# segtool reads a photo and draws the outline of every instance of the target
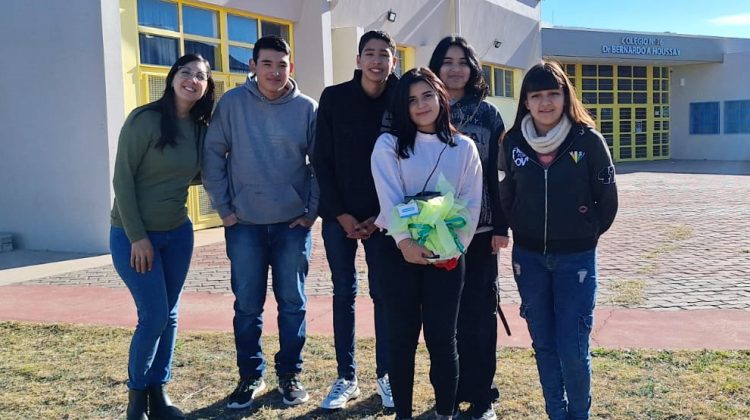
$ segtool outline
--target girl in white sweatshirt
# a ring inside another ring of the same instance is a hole
[[[441,175],[454,187],[456,198],[466,205],[470,215],[466,229],[459,230],[458,237],[464,249],[468,248],[477,226],[482,198],[482,172],[480,159],[474,141],[456,132],[451,124],[448,97],[443,83],[427,68],[410,69],[401,79],[397,87],[392,108],[393,131],[380,135],[372,155],[371,165],[381,211],[374,224],[383,229],[388,229],[394,216],[393,209],[405,203],[405,198],[426,191],[434,191]],[[437,419],[451,418],[458,380],[458,359],[456,347],[456,324],[464,273],[463,256],[457,257],[457,265],[452,271],[439,268],[429,262],[431,258],[440,258],[405,233],[391,235],[394,240],[379,253],[379,261],[387,272],[384,276],[384,294],[390,341],[390,381],[398,418],[411,418],[415,352],[422,324],[431,362],[430,377],[435,393]]]

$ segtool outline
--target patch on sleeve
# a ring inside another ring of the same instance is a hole
[[[515,147],[512,151],[512,157],[514,164],[518,167],[522,167],[526,165],[529,159],[527,155],[517,147]]]
[[[613,165],[611,165],[599,172],[598,179],[602,184],[607,185],[615,183],[615,169]]]

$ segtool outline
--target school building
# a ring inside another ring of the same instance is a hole
[[[480,57],[491,91],[491,101],[498,106],[507,126],[513,123],[523,71],[544,57],[561,61],[577,88],[578,94],[595,116],[616,161],[668,159],[750,160],[750,40],[673,34],[548,27],[541,22],[542,1],[530,0],[54,0],[41,3],[24,0],[7,0],[0,18],[0,35],[4,38],[5,76],[0,81],[0,121],[3,127],[3,151],[0,155],[0,231],[13,233],[16,248],[80,252],[108,252],[109,212],[113,197],[111,181],[119,131],[129,110],[160,97],[169,66],[183,53],[199,52],[210,61],[218,95],[245,82],[254,43],[262,36],[274,33],[290,41],[295,69],[293,76],[305,93],[317,99],[325,86],[349,80],[355,67],[358,39],[366,30],[381,29],[390,32],[398,42],[399,72],[415,66],[426,66],[436,43],[447,34],[460,34],[469,40]],[[198,229],[219,223],[201,187],[192,187],[188,205],[191,218]]]

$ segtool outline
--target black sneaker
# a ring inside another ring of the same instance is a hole
[[[289,405],[296,405],[301,404],[309,400],[309,395],[302,384],[297,373],[291,373],[279,377],[279,385],[278,390],[283,396],[283,403]]]
[[[227,407],[231,409],[243,409],[251,406],[254,400],[258,395],[261,392],[266,389],[266,384],[262,377],[257,379],[240,380],[237,386],[228,399]]]

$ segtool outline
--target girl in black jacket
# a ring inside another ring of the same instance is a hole
[[[601,134],[593,128],[595,123],[575,94],[573,86],[558,63],[542,62],[529,69],[522,83],[519,106],[514,124],[504,139],[500,150],[499,167],[504,176],[500,185],[501,203],[513,233],[514,244],[512,253],[513,271],[522,301],[521,314],[527,322],[534,349],[548,416],[552,419],[585,419],[589,417],[591,402],[591,358],[589,348],[596,294],[596,247],[598,239],[612,224],[617,210],[617,196],[614,167],[606,144]]]

